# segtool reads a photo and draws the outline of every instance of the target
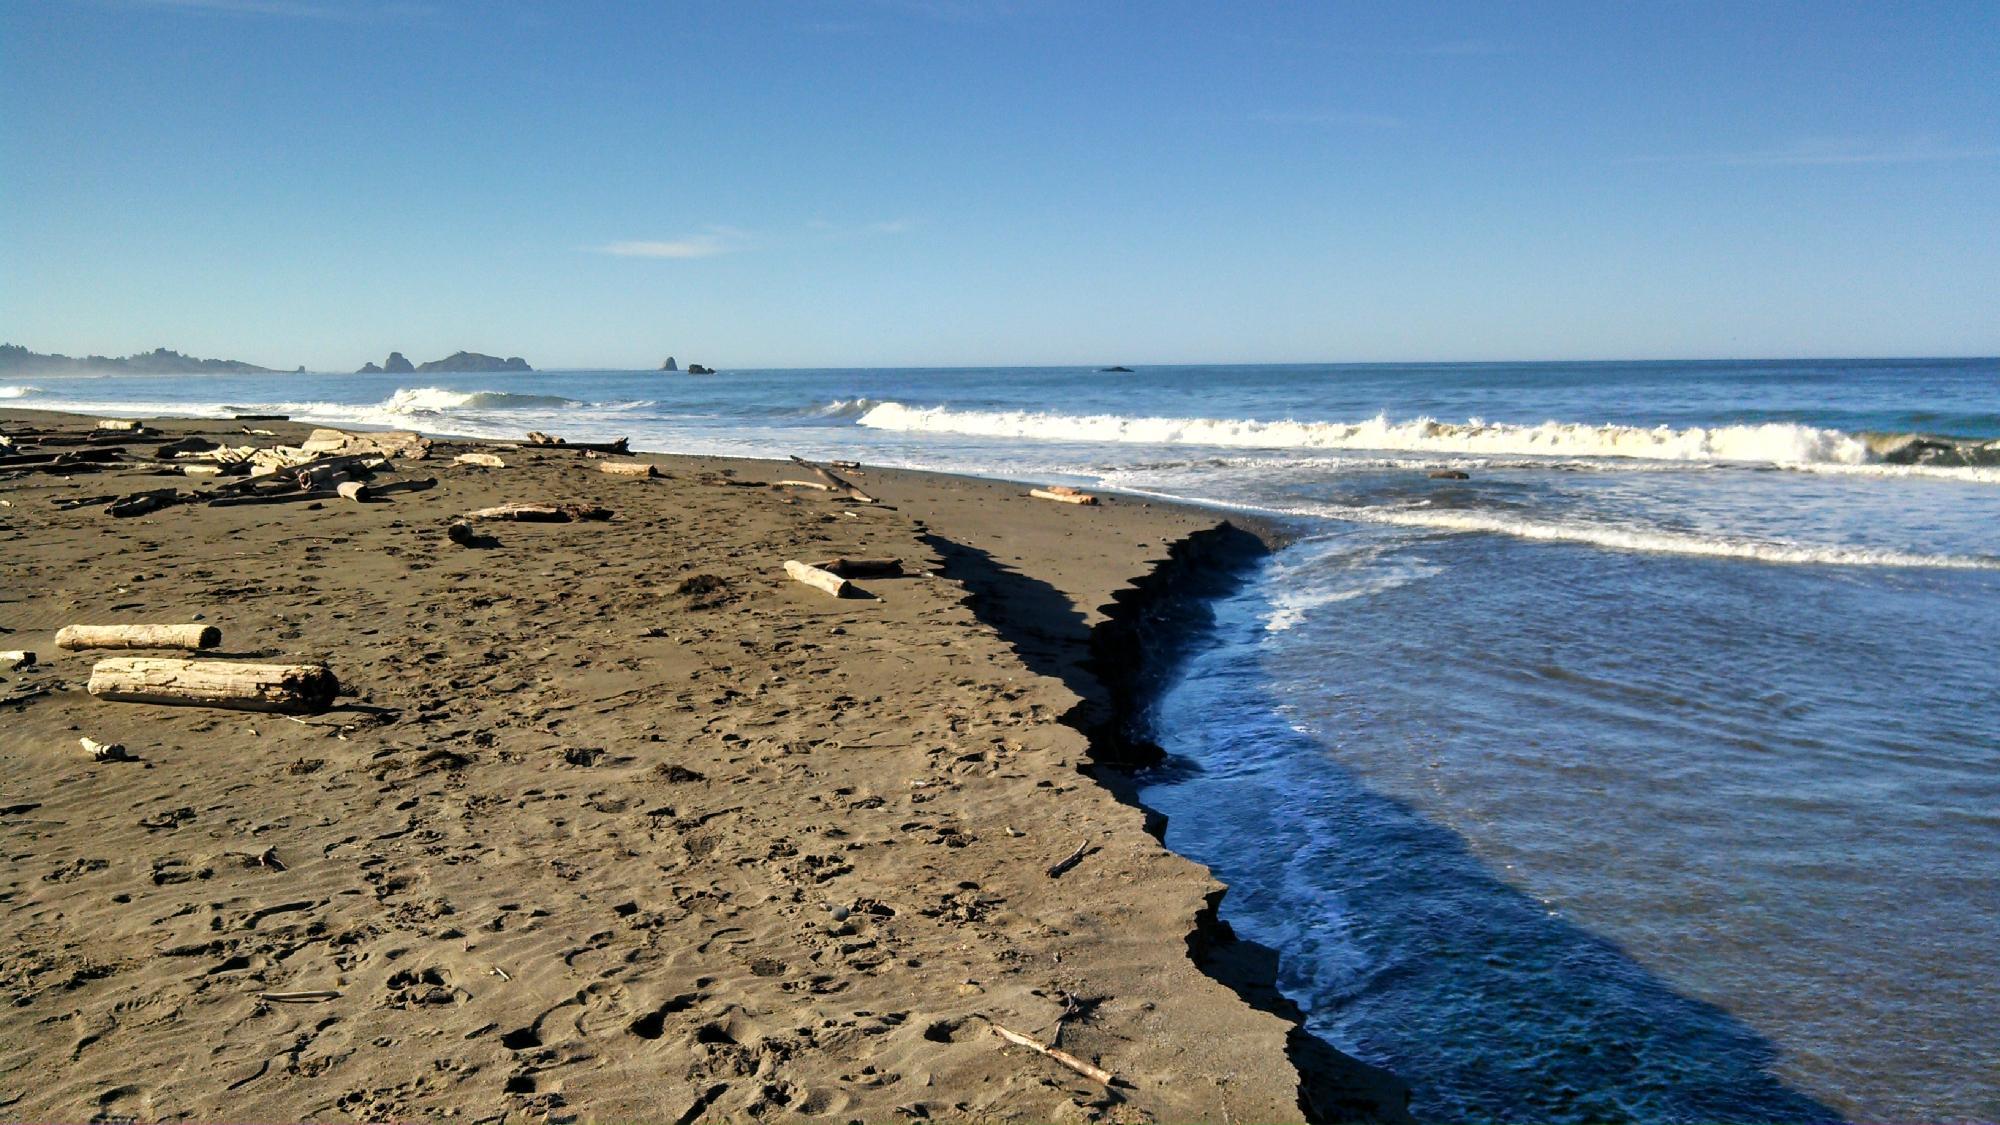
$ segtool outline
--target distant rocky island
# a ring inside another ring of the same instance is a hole
[[[659,370],[663,372],[678,372],[679,369],[675,357],[669,356]]]
[[[133,374],[177,373],[277,373],[276,370],[240,361],[191,357],[163,347],[147,353],[138,353],[127,357],[87,356],[79,358],[58,354],[40,354],[18,345],[0,345],[0,375],[25,375],[96,373]]]
[[[459,351],[445,358],[413,366],[401,352],[391,352],[383,364],[367,363],[356,373],[373,374],[491,372],[529,372],[534,370],[522,357],[501,358],[478,353]]]

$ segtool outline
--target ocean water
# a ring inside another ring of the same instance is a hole
[[[533,429],[681,452],[823,456],[1116,488],[1255,512],[1287,522],[1299,536],[1202,619],[1203,640],[1157,696],[1149,720],[1170,761],[1147,776],[1143,799],[1170,816],[1168,842],[1232,884],[1223,915],[1243,936],[1279,951],[1284,986],[1322,1038],[1407,1078],[1420,1116],[1449,1121],[2000,1121],[2000,443],[2000,360],[1140,368],[1131,375],[1072,369],[758,371],[703,377],[592,371],[511,375],[30,378],[0,389],[5,403],[116,414],[282,412],[309,419],[508,437]],[[1910,433],[1960,439],[1912,450]]]

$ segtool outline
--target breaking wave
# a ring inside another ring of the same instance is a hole
[[[861,397],[851,399],[839,399],[811,409],[807,413],[812,416],[834,418],[861,418],[878,407],[885,404],[877,400]]]
[[[1873,470],[1924,470],[1920,474],[2000,482],[2000,472],[1970,467],[2000,467],[2000,442],[1970,442],[1903,434],[1862,435],[1789,423],[1684,428],[1607,425],[1550,421],[1532,425],[1471,420],[1458,424],[1426,418],[1395,422],[1383,414],[1362,422],[1309,422],[972,411],[884,402],[863,413],[858,424],[876,429],[1040,440],[1283,449],[1383,451],[1469,456],[1627,459],[1687,463],[1759,463],[1791,468],[1829,466]]]
[[[5,385],[0,387],[0,399],[15,399],[45,393],[42,388],[28,385]]]
[[[460,392],[437,387],[401,388],[375,408],[385,413],[415,415],[436,414],[462,410],[537,409],[572,407],[583,404],[561,396],[491,391]]]

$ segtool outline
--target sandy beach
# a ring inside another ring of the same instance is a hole
[[[1397,1117],[1403,1096],[1396,1082],[1295,1036],[1291,1012],[1269,991],[1270,956],[1212,922],[1219,883],[1162,846],[1103,759],[1131,754],[1111,733],[1151,641],[1132,628],[1150,598],[1131,583],[1246,533],[1217,531],[1215,514],[1112,497],[1093,507],[1046,502],[1003,482],[861,468],[847,476],[881,503],[771,483],[802,477],[793,464],[642,455],[660,477],[611,476],[577,450],[440,440],[372,482],[437,482],[363,503],[183,504],[127,519],[71,500],[154,489],[211,490],[135,441],[118,461],[0,477],[0,650],[33,650],[35,665],[0,673],[0,836],[10,861],[0,891],[0,1116],[37,1120],[742,1120],[750,1118],[1239,1121]],[[84,690],[98,653],[53,646],[64,625],[200,621],[224,638],[204,659],[326,663],[343,687],[331,710],[298,716],[107,701]],[[445,526],[464,511],[513,502],[601,505],[609,521],[480,524],[486,546],[453,543]],[[838,599],[785,577],[784,560],[897,557],[905,576],[857,579],[863,596]],[[289,422],[167,422],[156,432],[267,446],[298,442],[311,428]],[[92,420],[8,410],[0,433],[85,433]],[[999,1027],[1111,1073],[1112,1085],[1001,1037]],[[124,745],[132,761],[93,761],[82,738]],[[502,469],[453,463],[475,449],[499,456]]]

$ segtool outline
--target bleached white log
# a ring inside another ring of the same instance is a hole
[[[492,468],[504,468],[505,464],[501,458],[496,455],[488,453],[466,453],[457,455],[454,459],[455,464],[473,465]]]
[[[1096,496],[1071,490],[1065,491],[1037,488],[1031,490],[1030,495],[1036,498],[1077,505],[1095,505],[1099,502]]]
[[[784,563],[784,570],[793,579],[837,597],[846,596],[852,589],[851,583],[838,575],[803,562],[789,560]]]
[[[68,650],[91,649],[175,649],[198,650],[219,646],[223,636],[215,625],[186,624],[73,625],[62,628],[55,636],[56,647]]]
[[[625,462],[599,461],[600,472],[614,475],[651,478],[658,475],[656,465],[645,462]]]
[[[125,657],[102,660],[94,667],[87,689],[92,696],[115,701],[198,706],[286,713],[314,713],[325,710],[339,691],[338,681],[325,665],[288,665],[219,661]]]

